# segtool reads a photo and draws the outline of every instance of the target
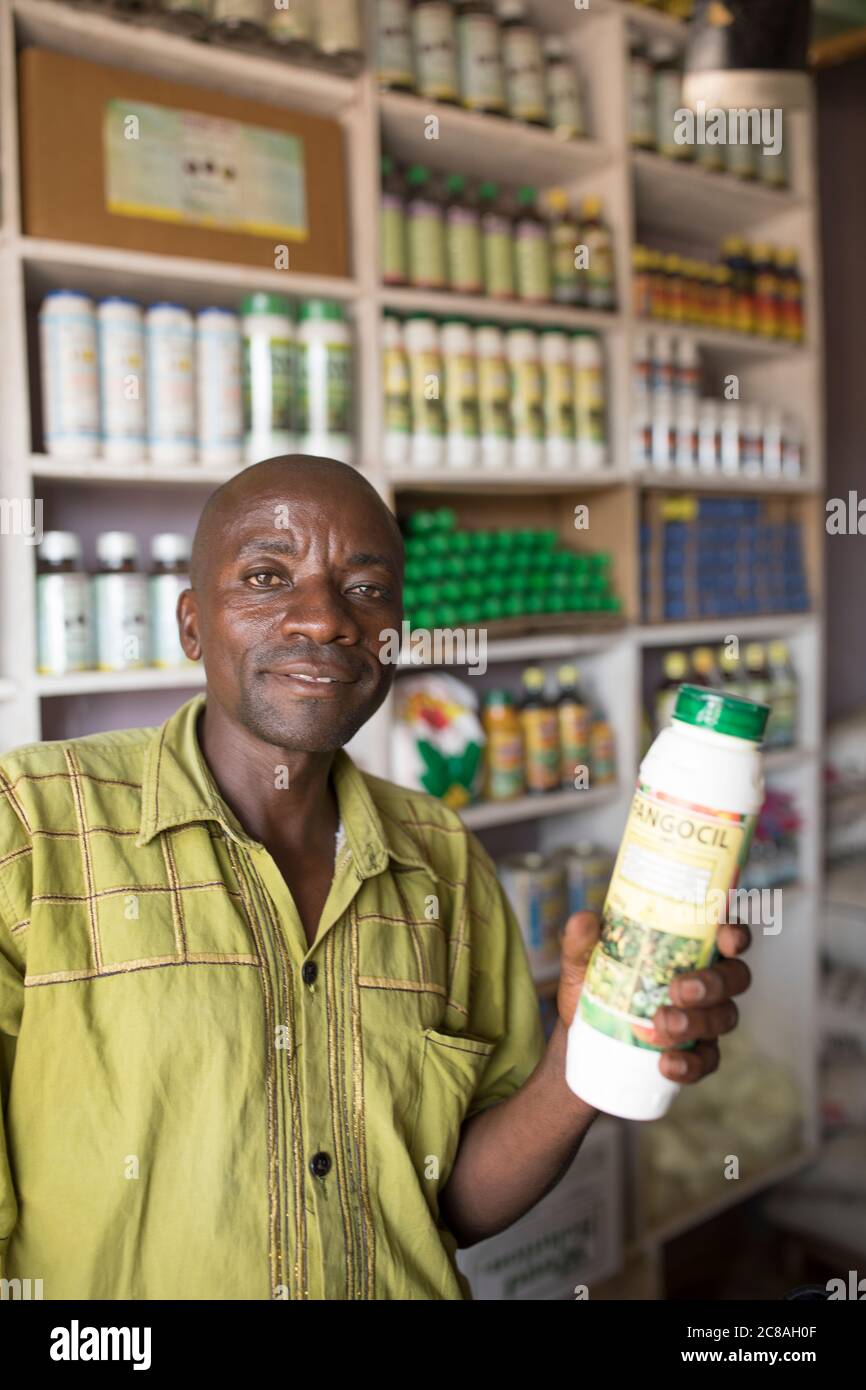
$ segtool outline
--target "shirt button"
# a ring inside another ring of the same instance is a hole
[[[318,967],[316,963],[312,961],[306,961],[302,967],[302,979],[305,985],[313,985],[317,977],[318,971]]]
[[[324,1178],[330,1170],[331,1166],[331,1160],[329,1155],[322,1150],[312,1156],[309,1166],[313,1175],[318,1178]]]

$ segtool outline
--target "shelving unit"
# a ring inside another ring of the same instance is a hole
[[[742,1003],[743,1027],[773,1057],[789,1059],[800,1086],[805,1116],[802,1149],[755,1182],[732,1185],[730,1204],[782,1177],[813,1151],[817,1141],[816,1065],[808,1044],[817,1007],[817,923],[822,861],[820,820],[823,640],[820,507],[808,512],[812,613],[642,626],[639,613],[637,523],[642,499],[650,490],[802,497],[806,507],[823,489],[823,418],[820,284],[811,113],[799,112],[793,122],[793,191],[777,193],[629,149],[626,130],[628,27],[683,42],[684,26],[643,6],[596,0],[584,11],[557,0],[537,0],[529,6],[542,27],[562,33],[581,66],[589,96],[591,140],[564,143],[543,131],[378,90],[372,73],[349,79],[195,41],[51,0],[0,0],[0,321],[4,326],[0,404],[0,496],[44,499],[46,526],[190,529],[204,498],[228,475],[205,467],[116,466],[97,459],[68,463],[43,455],[32,347],[32,314],[46,290],[62,287],[233,307],[252,289],[337,298],[345,304],[356,335],[357,463],[398,513],[416,505],[453,505],[469,524],[482,526],[555,508],[562,519],[580,502],[590,506],[589,546],[614,549],[625,618],[618,630],[534,633],[489,642],[491,678],[517,683],[519,664],[578,659],[616,730],[620,781],[612,786],[466,811],[465,819],[495,854],[533,846],[545,852],[588,837],[612,850],[620,839],[639,757],[642,665],[655,648],[784,636],[793,649],[802,697],[799,747],[768,758],[768,774],[796,794],[805,814],[799,877],[781,937],[755,941],[752,989]],[[19,197],[16,47],[26,43],[338,118],[346,140],[353,267],[349,278],[334,279],[30,238],[22,229]],[[729,231],[797,245],[806,281],[807,343],[801,348],[704,328],[664,326],[695,341],[712,381],[737,371],[745,397],[800,411],[808,419],[806,475],[796,482],[632,473],[629,454],[631,353],[635,333],[663,326],[636,321],[630,306],[630,248],[646,234],[668,234],[708,256]],[[593,329],[605,344],[610,407],[608,466],[590,473],[536,474],[409,470],[387,474],[381,459],[380,327],[384,309],[451,313],[481,320]],[[381,148],[400,157],[507,182],[563,186],[575,197],[597,191],[614,232],[619,308],[612,315],[550,306],[501,305],[476,297],[384,287],[378,279],[378,167]],[[4,748],[40,738],[47,727],[73,733],[83,704],[110,695],[101,709],[119,725],[164,717],[164,702],[202,687],[203,670],[84,673],[58,679],[35,675],[35,549],[24,536],[6,536],[0,550],[0,692]],[[652,1231],[638,1222],[628,1247],[645,1259],[657,1288],[663,1243],[722,1209],[714,1201]],[[353,742],[351,752],[373,772],[389,775],[390,701]],[[640,1126],[622,1126],[624,1141],[640,1167]],[[433,111],[439,119],[438,140],[426,140],[423,122]],[[538,990],[549,997],[556,985],[548,980]]]

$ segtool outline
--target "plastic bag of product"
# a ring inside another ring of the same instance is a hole
[[[392,735],[392,776],[399,784],[437,796],[452,808],[459,809],[474,800],[480,789],[485,735],[478,716],[478,698],[470,686],[449,675],[426,674],[422,676],[398,678],[395,688],[395,718]]]

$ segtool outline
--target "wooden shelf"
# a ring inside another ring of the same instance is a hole
[[[640,625],[637,630],[639,643],[643,646],[673,646],[720,642],[735,628],[738,637],[779,637],[802,630],[818,621],[818,615],[813,612],[799,614],[731,616],[703,620]]]
[[[754,335],[659,319],[637,319],[633,321],[634,331],[650,333],[664,333],[692,341],[707,353],[723,352],[730,361],[732,354],[738,353],[747,359],[766,359],[813,360],[808,345],[798,345],[783,340],[764,338]]]
[[[156,485],[171,488],[180,486],[214,488],[226,481],[246,465],[242,463],[231,469],[219,469],[203,464],[192,464],[172,466],[149,463],[145,460],[128,464],[98,458],[90,459],[57,458],[50,455],[31,455],[29,462],[30,477],[35,482],[51,482],[92,487],[108,484],[132,487],[148,487]]]
[[[464,489],[470,492],[490,492],[498,494],[505,492],[556,492],[608,487],[626,483],[629,478],[613,469],[528,471],[524,473],[514,470],[509,472],[481,469],[407,468],[387,473],[386,478],[391,487],[397,490],[411,492],[425,491],[438,492],[447,490]]]
[[[708,474],[697,471],[688,473],[672,471],[668,473],[656,472],[650,469],[633,473],[634,479],[642,489],[684,492],[704,492],[730,494],[761,494],[777,496],[781,493],[791,495],[807,495],[821,491],[821,485],[814,480],[805,478],[797,479],[762,477],[753,478],[736,475]]]

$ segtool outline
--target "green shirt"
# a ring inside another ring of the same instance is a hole
[[[345,835],[313,947],[309,947],[288,887],[266,849],[247,834],[221,797],[200,752],[195,725],[205,697],[197,695],[158,729],[139,729],[26,747],[5,757],[0,768],[0,1087],[5,1117],[0,1139],[0,1274],[41,1281],[45,1299],[460,1299],[469,1292],[453,1261],[456,1243],[438,1216],[438,1196],[452,1169],[464,1119],[516,1092],[537,1065],[544,1048],[538,1006],[519,929],[487,854],[454,813],[434,799],[362,773],[344,751],[336,754],[332,776]]]

